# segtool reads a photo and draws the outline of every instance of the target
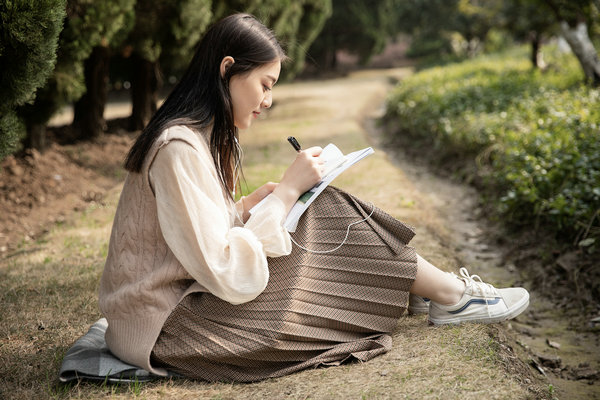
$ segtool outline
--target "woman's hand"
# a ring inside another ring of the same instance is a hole
[[[257,204],[274,191],[278,184],[273,182],[268,182],[263,185],[247,196],[243,197],[242,201],[243,209],[243,214],[242,216],[244,224],[250,216],[249,210],[253,208]]]
[[[321,181],[322,165],[319,156],[322,151],[322,147],[312,147],[299,152],[295,160],[285,172],[281,181],[273,191],[273,194],[277,195],[285,204],[288,212],[302,194]]]

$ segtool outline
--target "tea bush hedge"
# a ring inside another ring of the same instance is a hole
[[[471,160],[482,185],[485,198],[494,203],[494,208],[503,219],[514,224],[542,226],[553,231],[559,238],[573,241],[592,250],[600,244],[600,90],[585,85],[576,59],[570,54],[560,53],[557,48],[545,48],[545,54],[548,65],[543,71],[532,69],[526,48],[517,48],[500,54],[488,55],[454,64],[422,70],[398,84],[388,99],[385,119],[388,126],[388,135],[405,135],[413,140],[430,145],[435,157],[449,162]]]

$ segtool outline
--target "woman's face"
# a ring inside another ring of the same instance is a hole
[[[249,128],[253,120],[259,116],[262,110],[271,106],[272,102],[272,89],[279,77],[281,69],[281,62],[278,60],[256,68],[247,74],[239,75],[235,75],[230,78],[229,86],[233,109],[234,125],[239,129],[245,129]]]

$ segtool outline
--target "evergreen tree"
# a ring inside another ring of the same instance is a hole
[[[100,42],[93,47],[90,55],[84,62],[84,70],[85,92],[74,104],[73,132],[75,137],[79,139],[91,139],[99,136],[106,128],[106,123],[103,116],[108,93],[109,75],[109,69],[111,50],[123,41],[125,36],[133,26],[134,16],[133,11],[135,0],[112,0],[97,2],[98,11],[97,23],[103,27]]]
[[[409,50],[407,55],[418,57],[423,56],[427,56],[432,54],[439,55],[447,54],[452,52],[449,33],[453,31],[455,23],[455,18],[458,12],[458,0],[394,0],[396,11],[396,25],[399,31],[409,34],[412,38]]]
[[[286,51],[291,60],[284,70],[284,79],[290,79],[303,69],[305,60],[306,51],[318,36],[332,12],[332,5],[331,0],[280,0],[274,4],[264,3],[255,13],[265,25],[271,27],[285,47]]]
[[[0,160],[17,150],[19,142],[25,133],[25,125],[14,110],[18,107],[33,100],[37,89],[45,84],[48,77],[53,71],[56,60],[56,53],[59,34],[62,28],[65,15],[65,0],[23,0],[14,2],[6,1],[0,3],[0,72],[0,99]]]
[[[210,23],[232,13],[243,12],[254,14],[264,23],[275,31],[277,35],[286,45],[287,52],[292,60],[285,70],[286,77],[292,76],[303,67],[306,49],[315,38],[331,11],[331,0],[228,0],[211,2],[210,0],[188,0],[184,1],[166,0],[156,1],[138,0],[135,10],[136,18],[135,26],[126,43],[134,48],[131,56],[132,72],[131,78],[132,88],[132,115],[130,121],[130,129],[142,129],[156,109],[158,98],[158,91],[162,85],[161,72],[181,72],[193,55],[193,47],[199,40]]]
[[[326,22],[321,32],[310,48],[308,53],[322,69],[335,69],[337,64],[336,51],[345,50],[359,56],[362,63],[368,61],[370,57],[382,50],[388,37],[383,19],[387,13],[386,7],[391,3],[386,0],[333,0],[331,17]]]
[[[133,50],[130,59],[132,66],[131,86],[132,106],[132,114],[130,120],[130,129],[135,130],[143,128],[156,110],[159,90],[162,85],[160,66],[162,64],[171,69],[176,69],[188,63],[193,53],[193,48],[207,28],[212,19],[211,0],[137,0],[135,7],[135,25],[125,42],[125,46],[131,46]]]
[[[46,126],[49,119],[64,105],[80,98],[85,91],[84,74],[84,62],[89,56],[94,48],[108,38],[126,21],[127,1],[117,0],[104,1],[84,0],[68,0],[65,25],[60,35],[59,41],[58,56],[54,72],[43,88],[39,90],[34,103],[23,107],[18,111],[25,118],[27,129],[27,136],[26,145],[41,150],[45,148]]]
[[[283,44],[287,54],[291,59],[283,71],[284,79],[290,79],[300,71],[304,66],[307,50],[320,33],[325,23],[332,13],[332,4],[330,0],[226,0],[217,2],[213,7],[215,20],[236,12],[245,12],[255,15],[260,21],[273,30],[278,38]]]

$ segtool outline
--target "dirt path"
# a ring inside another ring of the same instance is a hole
[[[527,265],[519,264],[519,255],[511,253],[513,247],[498,243],[498,228],[487,219],[478,203],[478,194],[474,188],[436,175],[427,165],[397,148],[384,148],[392,162],[407,175],[418,191],[427,201],[442,224],[436,235],[449,248],[454,249],[454,254],[461,264],[473,268],[471,273],[476,273],[499,286],[531,286],[527,279]],[[564,399],[600,399],[600,388],[598,384],[600,364],[600,332],[585,319],[564,310],[541,293],[532,292],[530,308],[516,320],[503,324],[504,331],[520,348],[519,356],[525,361],[553,387],[554,397]],[[382,131],[375,125],[383,110],[378,110],[363,122],[366,130],[376,144],[384,142]]]
[[[525,345],[537,348],[541,336],[536,329],[544,329],[543,312],[535,307],[533,323],[526,316],[513,323],[488,326],[428,327],[423,316],[403,317],[393,335],[394,343],[390,352],[367,363],[305,371],[290,376],[249,385],[212,384],[182,381],[160,382],[139,387],[118,389],[86,385],[57,389],[52,383],[64,350],[100,316],[95,301],[98,280],[106,254],[106,245],[121,184],[107,190],[104,182],[101,196],[95,196],[57,223],[44,229],[48,233],[36,234],[0,259],[0,307],[11,311],[0,318],[0,398],[29,398],[45,392],[49,396],[80,398],[127,397],[140,394],[145,398],[204,398],[227,399],[250,398],[332,399],[428,398],[461,399],[498,398],[574,398],[585,391],[573,391],[551,376],[544,378],[527,364],[529,353],[515,344],[514,337]],[[417,235],[412,243],[421,254],[443,269],[455,271],[462,265],[472,266],[470,272],[482,275],[486,280],[509,284],[520,281],[516,268],[498,268],[502,250],[487,242],[485,227],[475,207],[475,195],[470,189],[447,182],[428,173],[426,168],[405,160],[402,155],[380,147],[372,119],[380,111],[391,80],[402,79],[410,70],[397,69],[356,72],[345,78],[278,85],[274,91],[275,104],[266,117],[241,136],[245,155],[244,168],[249,190],[268,180],[277,180],[295,154],[284,138],[292,134],[305,146],[336,143],[345,153],[370,145],[377,151],[336,179],[335,184],[376,205],[417,228]],[[67,160],[86,170],[95,170],[105,151],[112,161],[121,159],[130,140],[128,135],[115,138],[108,136],[96,147],[69,150]],[[571,346],[567,340],[551,336],[563,344],[562,350],[581,352],[578,346]],[[114,168],[102,176],[121,181],[123,176]],[[585,385],[587,399],[597,395],[597,385]],[[96,176],[89,172],[76,187],[82,187]],[[52,201],[44,204],[45,218],[52,213]],[[597,360],[588,355],[590,368],[598,369]],[[20,242],[12,236],[10,243]]]
[[[388,163],[373,168],[360,165],[334,183],[373,200],[375,204],[417,227],[418,234],[413,243],[418,251],[443,269],[454,271],[460,266],[467,266],[471,272],[480,275],[497,286],[530,286],[523,273],[527,266],[515,264],[515,255],[495,240],[494,228],[478,206],[478,196],[474,188],[434,175],[426,164],[407,157],[401,149],[385,148],[375,121],[383,112],[383,102],[392,82],[403,78],[409,71],[404,69],[364,71],[355,73],[344,79],[285,87],[281,94],[283,104],[304,100],[310,115],[314,109],[333,115],[328,134],[323,136],[323,129],[316,130],[317,135],[307,135],[305,128],[296,135],[304,140],[324,146],[328,140],[343,145],[347,141],[356,139],[356,132],[386,156],[388,162],[395,166],[395,170],[389,170]],[[502,332],[513,340],[520,356],[548,385],[550,396],[567,399],[575,398],[600,399],[600,386],[596,382],[600,365],[600,345],[598,332],[589,328],[582,319],[569,315],[538,293],[532,293],[531,306],[525,314],[512,322],[502,324]],[[275,125],[279,115],[276,108],[267,121]],[[340,124],[346,127],[346,133],[337,133]],[[354,147],[345,147],[346,152],[361,146],[355,141]],[[305,110],[300,102],[297,109],[302,114]],[[342,110],[334,108],[343,104]]]

